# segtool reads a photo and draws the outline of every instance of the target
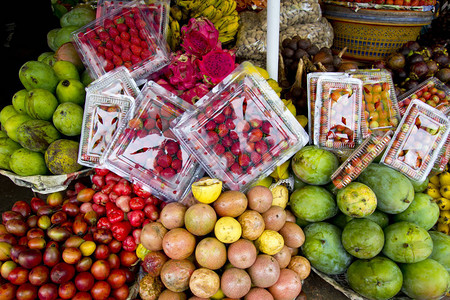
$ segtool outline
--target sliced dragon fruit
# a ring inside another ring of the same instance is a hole
[[[170,83],[177,89],[183,91],[193,88],[197,82],[198,82],[202,79],[198,65],[198,60],[195,56],[185,53],[178,53],[168,67],[171,72],[172,73],[168,75]]]
[[[180,97],[187,102],[191,104],[195,104],[198,100],[208,93],[210,89],[210,86],[206,84],[202,83],[197,83],[194,88],[191,89],[183,93]]]
[[[200,70],[203,76],[204,83],[215,85],[221,81],[229,74],[235,69],[235,56],[233,52],[225,50],[217,50],[207,53],[199,63]]]
[[[211,51],[217,49],[221,49],[221,43],[218,38],[219,36],[219,31],[215,27],[213,23],[203,16],[199,18],[191,18],[187,25],[183,26],[181,30],[181,46],[185,51],[186,53],[201,57]]]

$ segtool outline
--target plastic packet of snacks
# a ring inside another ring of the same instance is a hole
[[[386,165],[401,172],[410,178],[419,182],[424,180],[429,174],[444,145],[447,140],[450,130],[450,120],[440,111],[426,104],[419,100],[413,100],[408,107],[396,131],[381,160],[381,163]]]
[[[362,100],[362,80],[354,78],[343,78],[322,76],[318,79],[315,111],[314,130],[314,144],[320,147],[332,150],[354,149],[361,139],[361,122]],[[367,134],[363,131],[363,135]]]

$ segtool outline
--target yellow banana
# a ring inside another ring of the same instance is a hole
[[[175,5],[170,8],[170,14],[175,20],[180,21],[182,18],[183,14],[180,8],[180,7]]]
[[[441,195],[438,189],[432,188],[427,188],[426,191],[427,194],[433,198],[436,199],[441,197]]]
[[[192,11],[199,12],[200,12],[200,13],[210,6],[213,5],[214,7],[214,3],[215,1],[213,0],[205,0],[201,2],[203,3],[196,9]]]
[[[234,40],[235,35],[231,35],[223,36],[225,35],[221,35],[220,34],[219,39],[222,44],[225,44],[233,40]]]
[[[218,28],[216,28],[220,31],[224,30],[228,25],[238,23],[238,19],[234,16],[224,16],[218,23]]]
[[[202,10],[197,11],[197,12],[194,16],[194,17],[197,16],[197,17],[201,16],[205,17],[211,21],[214,19],[217,10],[216,9],[214,6],[215,5],[211,5]]]
[[[444,233],[448,235],[450,234],[450,225],[448,224],[438,223],[437,226],[437,231]]]
[[[221,9],[224,13],[224,15],[229,15],[233,13],[236,9],[237,4],[235,0],[228,0],[227,7],[223,9]]]
[[[450,199],[450,185],[443,185],[445,186],[441,186],[439,192],[440,190],[441,195],[446,198],[449,199]]]
[[[446,210],[441,210],[440,213],[438,221],[439,223],[448,224],[446,225],[450,224],[450,211]]]
[[[227,4],[224,3],[228,0],[216,0],[218,1],[214,1],[214,6],[219,9],[223,6]]]
[[[441,211],[442,210],[450,210],[450,199],[448,199],[443,197],[436,199],[436,202],[438,205]]]
[[[440,187],[441,186],[450,185],[450,173],[446,171],[444,172],[442,172],[439,176]]]
[[[430,176],[429,181],[432,183],[436,186],[438,187],[440,186],[440,182],[439,177],[438,175],[435,175],[431,177]]]
[[[227,23],[227,26],[224,28],[223,26],[219,31],[219,33],[223,35],[227,35],[229,32],[230,34],[233,33],[233,34],[237,33],[239,25],[239,23],[237,22],[233,22],[231,23]]]

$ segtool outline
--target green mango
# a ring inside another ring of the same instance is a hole
[[[94,80],[87,69],[86,69],[82,72],[81,77],[81,81],[86,88],[90,83],[92,83]]]
[[[61,80],[56,89],[56,95],[60,103],[72,102],[81,106],[84,106],[86,94],[85,87],[82,82],[76,79],[64,79],[66,80]]]
[[[45,89],[52,93],[54,93],[59,80],[57,76],[52,67],[47,64],[43,62],[35,61],[29,61],[22,65],[19,71],[19,78],[25,89],[29,90],[37,88]]]
[[[344,248],[341,242],[341,230],[335,225],[324,222],[317,222],[304,227],[305,241],[301,248],[304,255],[310,262],[313,267],[326,274],[331,275],[341,274],[345,272],[347,268],[351,263],[352,257]]]
[[[52,65],[53,69],[58,77],[60,81],[59,85],[63,79],[64,80],[71,79],[80,80],[80,77],[77,69],[75,65],[69,61],[68,61],[60,60],[62,61],[57,61]],[[56,91],[57,93],[58,88],[58,86]]]
[[[337,214],[338,208],[334,196],[323,187],[321,186],[308,185],[293,192],[290,197],[290,206],[292,211],[295,216],[309,222],[319,222],[333,217]]]
[[[79,143],[75,141],[64,139],[60,139],[50,144],[45,153],[45,161],[48,168],[52,174],[58,175],[72,173],[80,170],[82,166],[78,164]]]
[[[51,30],[47,33],[47,44],[52,51],[56,51],[58,48],[58,47],[55,43],[55,39],[58,32],[59,32],[60,28],[55,28]]]
[[[450,276],[446,269],[438,262],[432,259],[426,259],[417,263],[403,264],[399,265],[403,275],[403,281],[402,292],[413,299],[420,300],[440,299],[443,298],[450,288]]]
[[[6,105],[0,112],[0,123],[1,123],[3,127],[4,125],[9,118],[15,115],[19,114],[19,112],[15,109],[13,105],[12,104],[10,105]]]
[[[55,52],[51,51],[53,52],[44,52],[39,55],[37,59],[37,61],[41,61],[41,62],[49,57],[53,57],[55,54]]]
[[[400,213],[393,216],[394,222],[405,221],[414,223],[418,225],[426,230],[430,230],[436,223],[439,217],[440,210],[438,205],[431,196],[423,193],[416,193],[413,201],[409,207],[404,211]]]
[[[406,176],[395,170],[383,165],[372,163],[362,172],[358,178],[358,181],[370,187],[376,195],[377,201],[377,209],[388,214],[395,214],[400,213],[407,209],[409,205],[413,202],[414,196],[414,188],[410,181]]]
[[[411,182],[414,188],[414,191],[417,193],[423,192],[425,191],[427,187],[429,182],[429,178],[427,177],[425,180],[421,181],[421,182],[410,179],[409,179]]]
[[[15,142],[11,139],[7,137],[3,137],[1,138],[0,139],[0,168],[3,169],[7,170],[11,170],[9,164],[10,158],[13,152],[21,148],[22,148],[21,145]]]
[[[37,88],[29,91],[26,104],[27,104],[27,111],[30,116],[36,119],[49,121],[52,120],[53,114],[58,106],[58,101],[54,95],[54,94],[44,89]]]
[[[428,232],[421,227],[413,223],[402,221],[389,225],[384,229],[385,237],[385,244],[382,253],[394,261],[400,263],[414,263],[425,259],[432,253],[433,247],[433,242]]]
[[[43,120],[30,120],[23,123],[18,127],[17,131],[17,135],[18,141],[22,147],[32,151],[37,151],[41,152],[45,151],[52,142],[61,138],[60,134],[51,122]]]
[[[12,98],[12,105],[14,106],[15,110],[21,114],[25,114],[27,113],[26,106],[28,94],[28,92],[26,89],[22,89],[15,93]]]
[[[56,34],[54,38],[54,46],[56,46],[56,49],[53,51],[57,51],[58,48],[62,45],[66,43],[74,41],[72,36],[73,32],[77,30],[79,28],[76,26],[71,25],[71,26],[64,27],[59,30]]]
[[[56,128],[63,134],[67,136],[76,136],[81,134],[82,125],[83,121],[83,114],[84,112],[81,106],[71,102],[65,102],[67,103],[62,103],[58,106],[53,115],[53,123]]]
[[[31,151],[25,148],[21,148],[13,152],[10,158],[10,167],[12,171],[18,175],[22,176],[45,175],[48,171],[45,162],[44,156],[42,153],[38,152]]]
[[[18,142],[17,135],[17,130],[20,125],[25,122],[32,119],[29,115],[23,114],[18,114],[11,117],[5,122],[4,127],[7,133],[8,137],[12,139],[13,141]]]
[[[449,273],[450,271],[450,236],[438,231],[428,231],[433,241],[433,250],[429,258],[436,260],[444,266]]]
[[[368,260],[356,260],[348,268],[346,275],[349,284],[352,289],[368,299],[379,300],[388,300],[395,296],[401,289],[403,282],[403,275],[398,265],[389,259],[384,257],[378,256]]]
[[[347,223],[342,232],[342,243],[347,252],[356,257],[362,259],[368,259],[374,257],[380,253],[384,245],[384,236],[383,229],[376,223],[367,219],[354,219]]]
[[[60,19],[60,23],[61,27],[75,26],[79,28],[91,22],[96,19],[96,14],[94,10],[92,8],[88,7],[74,7],[73,9],[63,15]]]

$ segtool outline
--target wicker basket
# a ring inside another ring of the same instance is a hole
[[[371,9],[360,9],[356,11],[350,8],[332,4],[325,4],[324,16],[329,20],[333,27],[334,32],[333,51],[338,52],[347,46],[347,50],[343,57],[363,61],[371,61],[383,59],[384,57],[397,50],[405,43],[409,41],[416,40],[423,26],[431,23],[433,17],[433,13],[429,11],[411,11]]]

